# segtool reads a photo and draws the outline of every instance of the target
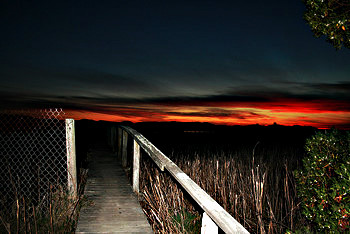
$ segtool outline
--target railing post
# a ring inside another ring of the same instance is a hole
[[[117,142],[118,146],[116,147],[118,147],[117,151],[117,155],[119,159],[121,158],[122,146],[122,133],[124,131],[120,128],[118,128],[118,144]]]
[[[117,144],[116,140],[117,142],[116,135],[117,134],[116,131],[117,131],[115,126],[113,126],[110,128],[110,132],[109,143],[112,148],[112,152],[115,153],[116,153],[116,142]]]
[[[133,140],[136,140],[137,144],[147,153],[163,172],[165,168],[169,173],[171,175],[205,212],[203,215],[201,233],[218,233],[218,227],[226,233],[249,233],[245,228],[226,211],[197,184],[186,174],[172,161],[143,136],[132,128],[125,126],[121,126],[122,129],[132,136]],[[136,173],[139,173],[139,169],[134,169],[138,167],[134,165],[133,176],[133,180],[137,178]],[[135,147],[134,154],[136,154],[135,159],[138,158],[139,151],[134,141]],[[133,189],[136,188],[137,181],[133,182]],[[137,165],[140,162],[132,162]]]
[[[204,211],[203,215],[202,220],[201,234],[217,234],[218,232],[218,227],[206,213]]]
[[[67,164],[68,184],[68,190],[71,195],[75,197],[77,196],[77,182],[76,161],[76,157],[75,136],[75,128],[74,119],[67,119],[65,120],[66,128],[66,142],[67,160]]]
[[[134,138],[133,145],[133,182],[133,190],[138,196],[139,192],[139,179],[140,161],[140,147],[138,143],[137,143],[135,139]]]
[[[127,166],[127,147],[128,133],[125,131],[123,131],[122,147],[122,166],[125,167]]]

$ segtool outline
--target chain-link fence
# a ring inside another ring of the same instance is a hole
[[[28,201],[38,204],[40,202],[45,202],[49,191],[56,188],[60,185],[67,186],[67,165],[65,119],[65,113],[60,109],[49,109],[50,110],[4,111],[0,111],[0,200],[3,206],[8,206],[18,199],[24,198]]]

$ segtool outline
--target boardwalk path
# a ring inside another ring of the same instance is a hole
[[[135,194],[134,194],[123,169],[116,157],[112,153],[100,150],[95,150],[92,154],[89,165],[89,174],[85,191],[85,195],[94,202],[93,206],[82,208],[80,215],[76,233],[153,233],[153,232],[138,202]]]

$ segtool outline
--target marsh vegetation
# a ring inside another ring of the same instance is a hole
[[[299,129],[291,128],[287,131],[279,127],[261,129],[254,127],[252,132],[243,132],[242,128],[235,132],[227,131],[216,131],[212,129],[208,131],[201,129],[186,131],[182,128],[177,128],[174,133],[163,127],[155,131],[142,125],[139,130],[158,147],[213,198],[251,233],[282,233],[304,229],[306,222],[301,212],[293,171],[300,167],[301,161],[305,154],[303,145],[306,137],[313,133],[314,129]],[[143,199],[142,206],[155,231],[161,233],[200,233],[202,211],[168,174],[160,171],[144,152],[142,159],[141,189]],[[170,137],[165,139],[162,134],[168,131]],[[249,135],[255,131],[256,135]],[[298,130],[300,135],[296,139]]]

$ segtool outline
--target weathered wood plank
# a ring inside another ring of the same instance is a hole
[[[212,198],[198,185],[186,174],[174,163],[169,159],[169,160],[165,167],[169,172],[182,186],[197,203],[220,228],[227,233],[249,233],[245,228],[226,211]]]
[[[175,179],[187,192],[196,202],[213,221],[226,233],[249,233],[244,227],[225,210],[198,185],[185,173],[174,163],[158,149],[148,140],[143,136],[135,130],[129,127],[123,126],[119,126],[124,130],[128,132],[140,145],[149,155],[158,166],[162,170],[166,169]]]
[[[67,119],[65,120],[66,128],[66,141],[67,161],[68,185],[68,189],[72,196],[76,197],[77,195],[77,182],[76,161],[76,156],[75,135],[75,124],[74,119]]]
[[[202,221],[201,234],[217,234],[218,232],[218,227],[204,211]]]
[[[91,206],[85,207],[81,210],[76,233],[153,233],[152,229],[146,217],[141,208],[136,195],[132,192],[132,188],[119,161],[112,153],[106,152],[93,152],[91,161],[89,164],[89,173],[85,190],[85,194],[93,203]]]
[[[137,142],[147,153],[162,171],[164,171],[165,160],[166,156],[157,148],[147,139],[142,135],[133,129],[129,127],[125,126],[120,126],[120,128],[124,130],[133,136],[133,137]]]

